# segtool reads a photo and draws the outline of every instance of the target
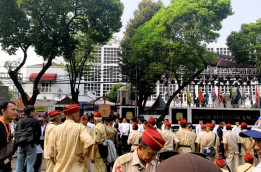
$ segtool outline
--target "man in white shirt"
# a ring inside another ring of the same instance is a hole
[[[134,122],[133,123],[133,119],[130,119],[129,123],[130,133],[133,131],[133,127],[132,126]]]
[[[236,122],[234,128],[233,126],[232,132],[235,136],[236,134],[236,136],[238,140],[238,143],[239,153],[241,157],[241,144],[239,138],[239,134],[241,131],[241,125],[240,127],[239,122]]]
[[[130,130],[130,126],[128,122],[127,124],[127,120],[128,119],[124,118],[120,127],[120,133],[121,133],[120,135],[122,139],[123,150],[126,151],[128,151],[128,147],[127,143],[128,137]]]
[[[201,131],[202,133],[201,127],[203,123],[203,121],[201,120],[199,120],[199,123],[196,127],[196,135],[198,135]]]
[[[255,124],[255,125],[252,129],[248,131],[242,132],[239,134],[241,137],[250,137],[254,138],[255,142],[255,146],[254,148],[257,152],[257,154],[259,158],[260,163],[258,164],[252,172],[260,172],[261,170],[261,117],[259,117],[259,118]]]
[[[216,121],[214,120],[212,120],[211,123],[215,125],[215,127],[213,131],[213,134],[214,132],[217,136],[218,135],[217,130],[219,126],[220,125],[216,125]]]
[[[143,124],[141,119],[139,119],[138,122],[138,131],[142,133],[144,132]]]
[[[223,134],[225,134],[227,132],[226,127],[226,122],[224,121],[222,122],[223,128]]]

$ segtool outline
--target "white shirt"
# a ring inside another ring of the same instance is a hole
[[[87,125],[88,126],[94,129],[95,129],[95,124],[88,122]]]
[[[201,131],[202,133],[201,126],[199,123],[196,127],[196,132],[197,136]]]
[[[127,123],[122,123],[121,126],[121,135],[125,135],[125,136],[129,134],[130,128],[130,127],[129,123],[125,122]]]
[[[217,135],[218,135],[217,130],[219,126],[220,125],[215,125],[215,129],[214,127],[213,132],[214,133]]]
[[[138,124],[138,131],[142,133],[144,132],[143,124]]]
[[[130,130],[130,134],[133,130],[132,125],[134,124],[129,124],[130,126],[129,125]]]
[[[252,172],[260,172],[261,170],[261,161],[254,169]]]
[[[232,133],[237,136],[237,137],[239,141],[239,134],[241,131],[241,126],[239,125],[238,127],[235,125],[232,130]]]

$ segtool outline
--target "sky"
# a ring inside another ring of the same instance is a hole
[[[234,14],[234,15],[230,16],[222,22],[223,28],[219,31],[220,35],[220,37],[217,41],[216,43],[221,44],[225,44],[227,36],[232,32],[230,31],[236,31],[240,30],[240,28],[241,24],[246,23],[250,23],[254,22],[258,19],[261,18],[261,9],[260,11],[261,4],[261,0],[232,0],[232,6]],[[137,10],[138,3],[142,0],[121,0],[125,6],[124,11],[122,17],[122,22],[123,26],[120,32],[113,35],[120,39],[123,37],[123,33],[125,30],[128,20],[133,17],[133,13],[136,8]],[[2,65],[3,66],[5,61],[10,60],[14,60],[18,58],[22,59],[23,55],[21,51],[19,51],[16,55],[12,56],[10,56],[4,52],[0,50],[0,72],[3,71]],[[38,56],[34,53],[32,47],[29,51],[28,55],[28,59],[25,65],[26,66],[27,65],[38,64],[43,62],[42,58]],[[171,0],[162,0],[165,6],[169,4]]]

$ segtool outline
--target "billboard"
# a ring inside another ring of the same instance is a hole
[[[9,101],[8,92],[8,86],[0,86],[0,103],[2,103],[4,101]]]

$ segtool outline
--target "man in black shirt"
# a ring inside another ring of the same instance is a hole
[[[224,156],[224,144],[222,143],[223,139],[223,123],[221,122],[220,121],[219,126],[217,130],[217,132],[219,139],[220,143],[219,152],[223,153],[222,154],[222,158],[226,158]]]
[[[0,150],[6,146],[11,140],[11,133],[10,122],[16,118],[17,114],[17,107],[14,102],[8,101],[7,101],[0,104],[0,143]],[[10,172],[12,171],[11,167],[11,163],[10,159],[6,159],[2,165],[0,163],[0,172]]]
[[[36,146],[39,142],[39,141],[41,134],[41,129],[40,122],[36,119],[34,118],[35,114],[35,111],[34,106],[30,105],[28,105],[24,108],[25,118],[21,120],[20,120],[17,126],[16,131],[22,130],[23,129],[27,129],[31,127],[33,128],[33,141],[25,145],[21,146],[18,145],[18,149],[17,153],[18,155],[17,157],[16,172],[22,172],[25,160],[26,158],[27,164],[27,172],[34,172],[34,166],[36,159],[37,155]]]

